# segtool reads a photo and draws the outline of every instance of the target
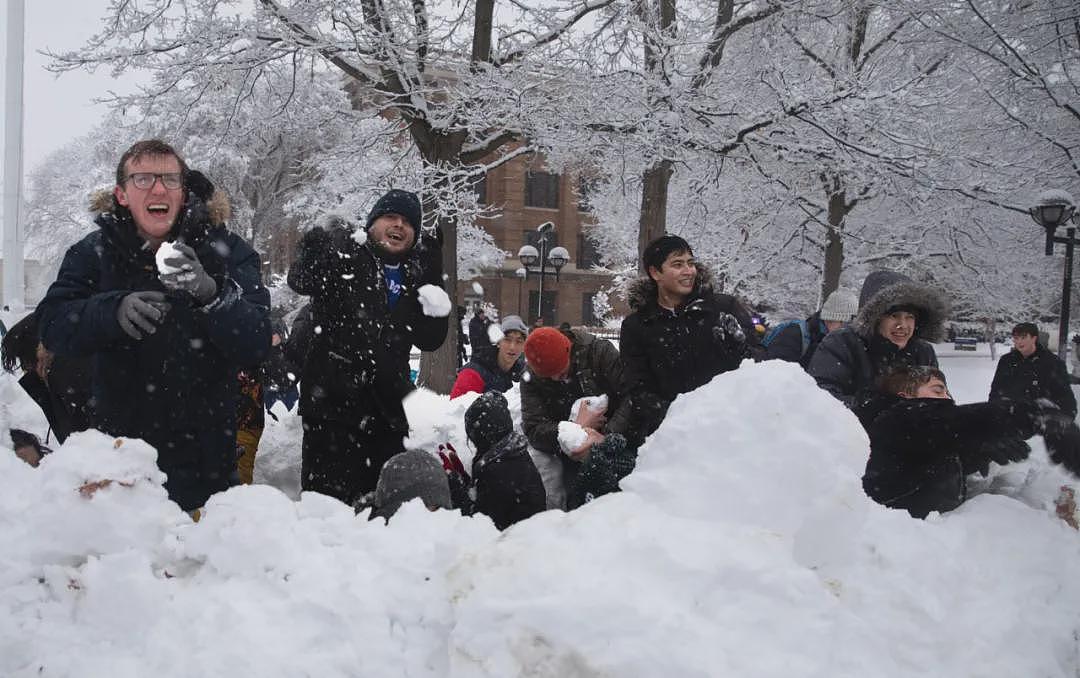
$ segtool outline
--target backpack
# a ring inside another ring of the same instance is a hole
[[[800,353],[800,358],[804,356],[809,348],[811,342],[810,329],[805,319],[793,319],[782,322],[770,329],[761,342],[762,346],[767,348],[783,330],[792,325],[797,324],[799,327],[802,339],[802,349]]]

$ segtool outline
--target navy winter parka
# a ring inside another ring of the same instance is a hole
[[[202,506],[210,495],[235,483],[237,379],[239,369],[260,365],[270,348],[269,293],[260,279],[260,257],[243,239],[225,229],[220,215],[228,208],[213,209],[222,199],[216,194],[209,215],[199,199],[190,195],[177,227],[219,287],[216,298],[201,308],[189,294],[166,290],[158,278],[154,256],[141,239],[127,209],[98,198],[97,229],[68,249],[57,277],[40,305],[42,341],[56,355],[90,356],[97,427],[112,435],[144,439],[158,450],[158,466],[169,476],[165,486],[172,498],[186,511]],[[145,290],[166,292],[171,307],[154,333],[135,341],[122,330],[117,319],[118,304],[128,293]]]

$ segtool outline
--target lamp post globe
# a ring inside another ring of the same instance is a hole
[[[533,245],[523,245],[518,252],[518,258],[522,265],[526,268],[536,263],[539,258],[539,252]]]
[[[549,263],[558,271],[570,261],[569,251],[564,247],[560,246],[552,249],[548,256]]]
[[[1063,237],[1056,234],[1057,229],[1076,217],[1076,203],[1068,192],[1058,189],[1049,189],[1041,192],[1036,196],[1035,203],[1029,210],[1031,218],[1045,230],[1045,255],[1052,255],[1054,244],[1060,242],[1066,244],[1066,249],[1059,321],[1058,346],[1058,355],[1063,361],[1067,361],[1069,320],[1071,307],[1071,295],[1076,227],[1067,227]]]

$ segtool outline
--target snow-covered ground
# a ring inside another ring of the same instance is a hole
[[[1048,466],[1039,440],[1032,460],[1004,474],[996,489],[1022,497],[981,494],[953,513],[920,521],[876,505],[864,496],[859,483],[869,443],[854,417],[791,364],[747,365],[676,401],[666,422],[641,450],[639,467],[616,493],[571,513],[548,511],[499,534],[488,520],[407,504],[387,527],[318,494],[293,500],[300,430],[293,414],[267,428],[256,477],[275,484],[235,488],[212,499],[198,525],[166,500],[150,449],[136,441],[116,442],[96,432],[79,433],[35,470],[8,454],[0,454],[0,676],[457,676],[644,677],[671,676],[1077,676],[1080,664],[1080,536],[1054,515],[1051,496],[1064,477]],[[428,447],[449,440],[467,457],[460,417],[467,403],[420,392],[407,404],[417,429],[411,442]],[[994,367],[988,357],[954,356],[951,347],[938,347],[952,389],[961,401],[984,399]],[[34,418],[33,410],[8,376],[0,378],[0,425]],[[114,482],[95,491],[78,489],[103,480]]]

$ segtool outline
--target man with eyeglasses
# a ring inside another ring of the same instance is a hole
[[[270,350],[269,292],[261,285],[259,256],[248,243],[225,227],[229,212],[228,199],[199,172],[189,170],[178,152],[162,140],[144,140],[133,145],[120,157],[114,190],[94,195],[92,207],[98,229],[69,248],[58,275],[39,307],[44,346],[58,355],[91,356],[96,427],[112,435],[141,438],[157,449],[159,467],[168,477],[164,488],[184,511],[194,512],[214,493],[236,483],[236,411],[238,370],[259,365]],[[154,261],[160,248],[163,261]]]

